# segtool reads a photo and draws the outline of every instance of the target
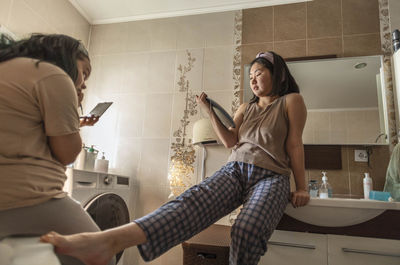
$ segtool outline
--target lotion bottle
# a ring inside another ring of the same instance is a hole
[[[373,186],[372,179],[369,175],[369,173],[364,173],[363,185],[364,195],[364,199],[369,199],[369,195],[371,190],[373,190]]]

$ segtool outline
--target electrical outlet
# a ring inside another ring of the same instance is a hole
[[[368,154],[366,150],[355,150],[355,161],[358,162],[368,162]]]

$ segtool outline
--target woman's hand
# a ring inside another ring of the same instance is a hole
[[[198,97],[196,94],[196,101],[199,105],[206,113],[210,115],[211,111],[211,107],[209,101],[207,99],[207,93],[206,95],[203,91]]]
[[[84,117],[80,117],[80,127],[87,126],[92,126],[98,122],[99,118],[98,116],[82,116]]]
[[[310,198],[308,191],[304,190],[297,190],[291,193],[291,202],[294,208],[300,207],[304,206],[309,202]]]

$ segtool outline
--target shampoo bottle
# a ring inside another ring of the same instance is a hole
[[[332,196],[332,189],[329,183],[328,184],[328,179],[326,175],[326,172],[322,172],[323,176],[322,179],[322,183],[319,189],[319,197],[322,198],[331,198]]]
[[[372,179],[369,175],[369,173],[364,173],[363,185],[364,195],[364,199],[369,199],[369,196],[370,192],[373,188]]]

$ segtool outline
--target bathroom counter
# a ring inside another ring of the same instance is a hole
[[[330,199],[311,198],[308,206],[297,208],[293,208],[291,204],[288,204],[285,213],[276,229],[280,230],[302,232],[356,236],[395,239],[400,240],[400,226],[398,220],[400,220],[400,202],[387,202],[371,200],[359,199],[329,198]],[[218,225],[230,226],[239,210],[223,218],[216,223]]]

